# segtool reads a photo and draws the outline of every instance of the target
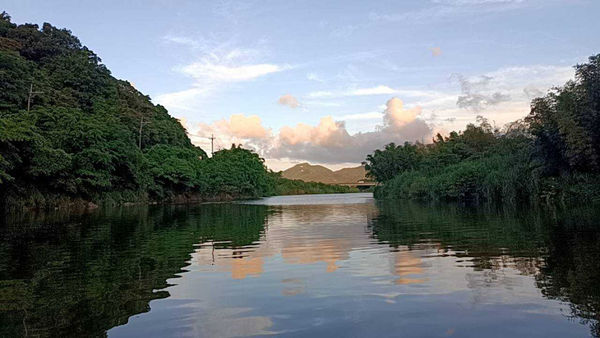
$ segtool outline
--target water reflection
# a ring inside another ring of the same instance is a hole
[[[368,231],[365,227],[369,218],[376,214],[377,208],[371,203],[367,204],[355,204],[350,207],[342,205],[327,205],[293,206],[271,208],[266,227],[268,229],[257,242],[245,247],[235,247],[219,250],[215,253],[213,242],[207,242],[200,244],[193,254],[192,261],[202,266],[217,266],[217,271],[229,271],[233,279],[241,279],[260,276],[264,271],[265,258],[276,256],[280,256],[286,264],[302,264],[324,263],[324,272],[335,272],[339,267],[338,262],[348,260],[350,252],[370,244]]]
[[[600,274],[600,210],[583,208],[554,213],[533,211],[513,212],[492,209],[395,203],[376,204],[365,194],[355,195],[278,198],[247,204],[218,204],[182,207],[123,208],[82,215],[57,214],[11,221],[2,227],[0,250],[0,336],[83,336],[108,334],[112,336],[238,336],[280,334],[292,336],[395,336],[401,333],[408,336],[584,336],[588,334],[599,336]]]
[[[149,301],[170,296],[164,289],[171,284],[167,280],[179,274],[188,262],[194,244],[203,238],[226,241],[230,245],[246,245],[258,240],[263,229],[267,211],[265,207],[257,206],[249,208],[236,205],[206,205],[201,208],[171,207],[118,209],[80,215],[53,214],[25,219],[10,219],[2,228],[0,248],[0,337],[33,336],[89,336],[104,335],[107,329],[127,323],[130,316],[150,310]]]

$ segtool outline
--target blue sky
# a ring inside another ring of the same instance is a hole
[[[527,115],[529,100],[572,77],[572,66],[600,51],[600,0],[432,0],[410,1],[150,1],[50,1],[4,0],[2,6],[12,17],[14,22],[50,23],[70,30],[99,55],[116,77],[128,80],[155,102],[165,105],[173,115],[181,119],[196,143],[206,149],[208,141],[203,137],[215,133],[218,147],[227,147],[232,141],[260,151],[274,170],[304,161],[338,167],[359,163],[367,153],[392,141],[429,140],[433,133],[460,129],[481,114],[500,125]]]

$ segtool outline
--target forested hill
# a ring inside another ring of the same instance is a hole
[[[255,154],[238,147],[216,153],[213,159],[207,159],[204,151],[191,143],[183,127],[162,106],[153,104],[149,97],[139,92],[128,82],[114,78],[98,56],[84,45],[69,31],[44,23],[41,28],[34,24],[15,25],[7,14],[3,12],[0,16],[0,201],[4,207],[11,205],[42,206],[75,199],[94,201],[108,198],[117,201],[147,199],[158,200],[188,193],[214,197],[219,194],[253,197],[267,194],[272,188],[264,162]]]

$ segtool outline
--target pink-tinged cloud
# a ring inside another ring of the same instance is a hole
[[[286,95],[282,95],[278,100],[278,103],[282,105],[284,105],[294,109],[295,108],[299,107],[300,105],[299,101],[293,96],[290,94],[284,94]]]
[[[432,56],[436,57],[441,55],[442,53],[442,51],[440,47],[435,47],[431,48],[431,50]]]
[[[279,135],[281,143],[289,145],[294,145],[304,143],[308,143],[319,146],[332,147],[342,147],[345,141],[349,136],[343,123],[334,121],[332,117],[328,116],[322,118],[317,126],[313,127],[306,124],[300,123],[295,127],[282,127]]]
[[[215,122],[215,126],[222,132],[234,137],[242,139],[248,139],[250,138],[259,139],[267,137],[269,133],[262,125],[261,119],[256,115],[252,115],[247,117],[242,114],[233,114],[228,121],[224,119]]]
[[[400,128],[414,121],[421,112],[421,108],[418,106],[411,109],[404,109],[403,101],[395,97],[387,101],[386,105],[386,109],[384,112],[384,122],[389,126],[397,128]]]
[[[396,97],[387,101],[386,108],[383,114],[383,123],[376,131],[359,133],[350,135],[346,129],[344,121],[336,121],[331,117],[323,117],[316,127],[301,123],[293,127],[284,127],[280,129],[279,137],[270,148],[264,151],[264,157],[278,159],[283,158],[300,160],[321,163],[362,162],[367,155],[391,142],[400,143],[407,141],[429,141],[432,135],[432,128],[418,116],[422,114],[420,107],[405,108],[402,101]]]
[[[386,103],[382,116],[382,123],[375,131],[350,134],[347,130],[344,122],[335,120],[330,116],[322,117],[316,126],[300,123],[295,126],[285,126],[275,135],[269,130],[262,126],[262,120],[256,115],[246,116],[239,114],[232,115],[229,119],[223,119],[210,124],[198,123],[193,126],[191,134],[196,136],[192,140],[205,147],[207,143],[206,138],[214,133],[218,145],[228,147],[231,143],[242,144],[247,148],[255,150],[263,157],[268,159],[292,161],[296,160],[330,164],[341,163],[361,163],[367,155],[391,142],[400,143],[407,141],[429,141],[432,136],[432,127],[420,117],[421,113],[421,107],[405,107],[401,99],[393,98]],[[186,127],[190,125],[182,118],[181,123]]]

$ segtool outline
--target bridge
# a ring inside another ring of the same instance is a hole
[[[352,187],[355,187],[359,189],[360,190],[364,190],[368,189],[377,185],[377,183],[376,182],[368,181],[357,181],[359,182],[347,183],[336,183],[336,185]]]

